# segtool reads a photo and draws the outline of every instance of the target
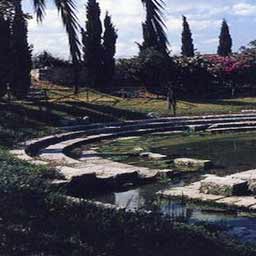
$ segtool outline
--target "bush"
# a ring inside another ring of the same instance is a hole
[[[185,96],[194,97],[199,97],[201,98],[207,95],[211,86],[213,78],[212,74],[209,71],[210,64],[208,60],[202,56],[198,55],[194,57],[176,57],[175,62],[177,66],[178,72],[178,81],[182,88],[182,90]]]

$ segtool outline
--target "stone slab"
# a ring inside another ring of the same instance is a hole
[[[158,195],[160,195],[166,198],[183,198],[183,199],[199,201],[204,202],[212,202],[223,198],[223,196],[206,194],[200,193],[201,192],[197,189],[193,189],[192,187],[182,187],[178,188],[174,188],[167,190],[159,192]]]
[[[176,158],[175,160],[174,158],[174,163],[175,167],[181,169],[182,171],[184,167],[185,168],[184,171],[197,171],[201,169],[205,169],[209,168],[212,164],[213,163],[209,160],[203,160],[188,158]]]
[[[148,158],[157,160],[166,158],[168,156],[161,154],[149,152],[144,152],[139,155],[142,157],[146,157]]]
[[[211,176],[201,181],[200,193],[201,192],[207,194],[220,195],[224,196],[245,195],[248,193],[248,182],[245,180],[238,179],[236,178]]]

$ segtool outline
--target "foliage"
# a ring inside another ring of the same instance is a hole
[[[139,45],[141,51],[142,51],[148,48],[154,48],[154,49],[159,51],[164,54],[168,54],[168,44],[169,44],[165,30],[166,27],[163,18],[163,14],[164,4],[163,0],[142,0],[142,2],[146,10],[146,21],[142,24],[143,32],[143,41],[142,45]]]
[[[212,65],[213,63],[211,71],[222,78],[223,79],[225,79],[225,77],[233,77],[240,73],[245,69],[249,68],[248,58],[243,58],[243,56],[241,55],[236,55],[224,57],[215,55],[211,56],[208,56],[208,60]]]
[[[103,34],[102,24],[100,18],[100,10],[99,3],[95,0],[89,0],[87,6],[87,18],[86,25],[85,29],[82,29],[82,37],[84,57],[84,62],[88,75],[88,79],[91,87],[102,89],[103,84],[111,81],[114,74],[115,66],[115,60],[114,58],[116,51],[117,32],[111,20],[111,16],[107,13],[104,20],[104,27],[105,29]]]
[[[242,54],[238,54],[236,55],[224,57],[220,56],[208,56],[208,59],[212,65],[210,69],[211,74],[212,73],[216,80],[218,80],[220,85],[224,85],[230,87],[232,91],[231,90],[231,95],[234,96],[236,88],[245,84],[249,82],[250,77],[249,73],[251,69],[255,70],[255,64],[253,68],[251,57],[249,59],[248,56]]]
[[[102,26],[100,18],[100,13],[101,13],[100,9],[99,4],[96,0],[89,0],[86,8],[87,12],[86,30],[82,29],[82,37],[84,57],[84,61],[86,69],[87,69],[90,86],[93,87],[97,86],[99,77],[102,71],[102,60],[103,48],[101,42]]]
[[[36,167],[32,165],[25,161],[18,160],[8,154],[6,150],[0,148],[0,189],[1,193],[7,194],[18,193],[29,193],[37,191],[41,193],[42,191],[47,190],[48,185],[46,181],[50,178],[54,179],[55,178],[60,176],[52,170],[48,170],[44,167]]]
[[[224,19],[222,23],[221,32],[220,31],[219,41],[218,52],[217,50],[218,55],[223,56],[229,56],[232,52],[232,39],[230,34],[229,27],[225,19]]]
[[[40,53],[33,57],[33,67],[36,68],[53,67],[61,67],[70,66],[70,63],[67,61],[60,58],[54,56],[50,53],[48,51],[44,51]]]
[[[103,36],[103,68],[104,80],[107,82],[111,82],[112,79],[115,72],[115,58],[114,58],[116,51],[116,42],[118,37],[117,32],[112,22],[111,17],[107,12],[104,21],[104,26],[105,30]]]
[[[148,48],[142,51],[141,51],[138,59],[139,61],[141,70],[140,71],[140,76],[141,80],[146,86],[155,88],[161,90],[161,88],[166,87],[170,77],[171,71],[170,67],[171,65],[171,58],[167,58],[165,54],[162,53],[154,48]]]
[[[75,63],[79,62],[80,58],[79,40],[76,33],[79,28],[79,24],[78,23],[76,13],[75,15],[76,7],[75,2],[72,0],[61,0],[57,1],[53,1],[57,9],[60,14],[62,21],[68,35],[70,50],[71,55],[73,63]],[[43,0],[33,0],[30,2],[32,2],[37,19],[40,23],[44,18],[44,16],[46,12],[46,2]],[[7,4],[12,9],[18,9],[14,6],[20,5],[20,7],[23,0],[12,1],[14,0],[4,0],[5,4]]]
[[[139,83],[141,82],[140,75],[141,69],[139,59],[138,57],[131,57],[133,58],[122,59],[118,59],[116,63],[115,80],[119,81],[120,84],[122,84],[125,82],[126,82],[130,85]]]
[[[212,76],[210,72],[209,73],[210,62],[203,56],[197,55],[194,57],[177,57],[175,58],[175,62],[177,66],[178,72],[178,80],[183,89],[183,93],[187,95],[201,97],[207,93],[210,85],[212,81]]]
[[[6,94],[7,90],[7,84],[10,77],[11,62],[9,53],[10,53],[11,36],[10,27],[10,20],[5,18],[1,15],[0,16],[0,35],[1,33],[0,42],[0,98]]]
[[[18,98],[23,98],[28,92],[31,85],[31,77],[30,73],[32,68],[32,63],[31,54],[32,48],[28,45],[27,32],[28,34],[27,27],[27,21],[24,16],[20,5],[16,4],[15,7],[15,14],[14,18],[12,22],[12,44],[11,49],[12,53],[12,63],[13,61],[12,70],[12,80],[10,84],[10,88],[13,95]]]
[[[182,41],[182,55],[185,57],[194,57],[194,47],[193,43],[192,34],[190,29],[189,24],[187,21],[187,19],[184,15],[183,17],[183,24]]]

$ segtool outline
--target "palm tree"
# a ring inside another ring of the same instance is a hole
[[[80,60],[80,49],[79,44],[80,46],[79,40],[77,35],[77,31],[80,30],[77,17],[75,13],[76,9],[74,0],[53,0],[54,3],[58,11],[61,15],[62,21],[67,33],[69,41],[70,52],[72,59],[72,63],[77,64]],[[1,0],[0,7],[0,13],[6,12],[8,5],[8,14],[12,9],[12,13],[16,13],[19,17],[20,16],[24,15],[22,8],[22,0]],[[46,0],[31,0],[38,22],[42,22],[45,14],[46,8]]]
[[[166,33],[165,31],[166,27],[163,16],[163,12],[165,5],[164,0],[141,0],[147,12],[146,23],[147,28],[149,33],[151,33],[150,37],[155,38],[156,38],[158,46],[158,48],[162,49],[164,52],[168,53],[168,46],[169,44]]]

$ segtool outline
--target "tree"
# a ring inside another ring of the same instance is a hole
[[[182,41],[182,55],[185,57],[194,57],[194,47],[193,43],[192,34],[189,25],[185,16],[183,16],[183,24]]]
[[[49,52],[47,51],[44,51],[40,53],[33,57],[33,67],[36,68],[53,67],[62,67],[69,66],[72,64],[68,61],[54,56]]]
[[[11,68],[10,65],[10,55],[9,57],[10,47],[11,38],[10,29],[10,20],[0,15],[0,65],[0,97],[2,97],[6,94],[7,90],[7,85],[9,78],[9,73]]]
[[[142,2],[146,10],[146,21],[142,24],[143,32],[143,41],[142,45],[139,45],[141,51],[148,48],[153,48],[165,54],[168,53],[168,46],[169,44],[165,30],[166,27],[163,18],[163,14],[162,12],[164,8],[164,2],[161,0],[142,0]]]
[[[224,19],[222,23],[221,32],[219,38],[219,43],[218,52],[217,50],[218,55],[223,56],[228,56],[232,54],[232,39],[230,34],[229,27],[225,19]]]
[[[104,21],[104,27],[105,29],[103,37],[103,47],[104,51],[103,60],[103,68],[105,80],[106,82],[110,82],[111,81],[115,71],[115,58],[114,58],[116,51],[116,43],[118,36],[115,27],[112,22],[111,17],[107,12]]]
[[[86,30],[82,29],[82,38],[84,58],[84,62],[88,73],[88,77],[91,87],[99,86],[98,84],[98,80],[101,74],[102,66],[102,56],[103,52],[102,41],[101,34],[102,36],[102,24],[100,18],[100,13],[101,13],[99,5],[95,0],[89,0],[86,8],[87,12],[87,19],[85,29]]]
[[[62,22],[66,30],[68,36],[69,44],[69,48],[75,72],[77,72],[81,58],[80,49],[80,43],[77,34],[78,29],[80,28],[77,17],[75,13],[76,9],[76,4],[75,6],[74,0],[53,0],[52,2],[56,7],[61,16]],[[23,13],[22,8],[21,8],[23,0],[1,0],[0,5],[0,11],[7,9],[7,15],[14,16],[14,12],[21,12],[16,14],[20,17]],[[30,0],[34,7],[34,11],[36,15],[38,22],[42,22],[46,11],[46,0]],[[77,84],[75,84],[75,92],[79,91],[78,90]]]
[[[31,77],[30,73],[32,68],[32,58],[31,54],[32,50],[28,43],[27,36],[28,31],[27,30],[27,21],[23,14],[21,10],[21,4],[19,5],[15,5],[15,8],[19,8],[20,10],[15,10],[15,15],[12,24],[11,52],[12,64],[12,80],[10,84],[11,93],[18,98],[23,98],[27,93],[31,85]]]

